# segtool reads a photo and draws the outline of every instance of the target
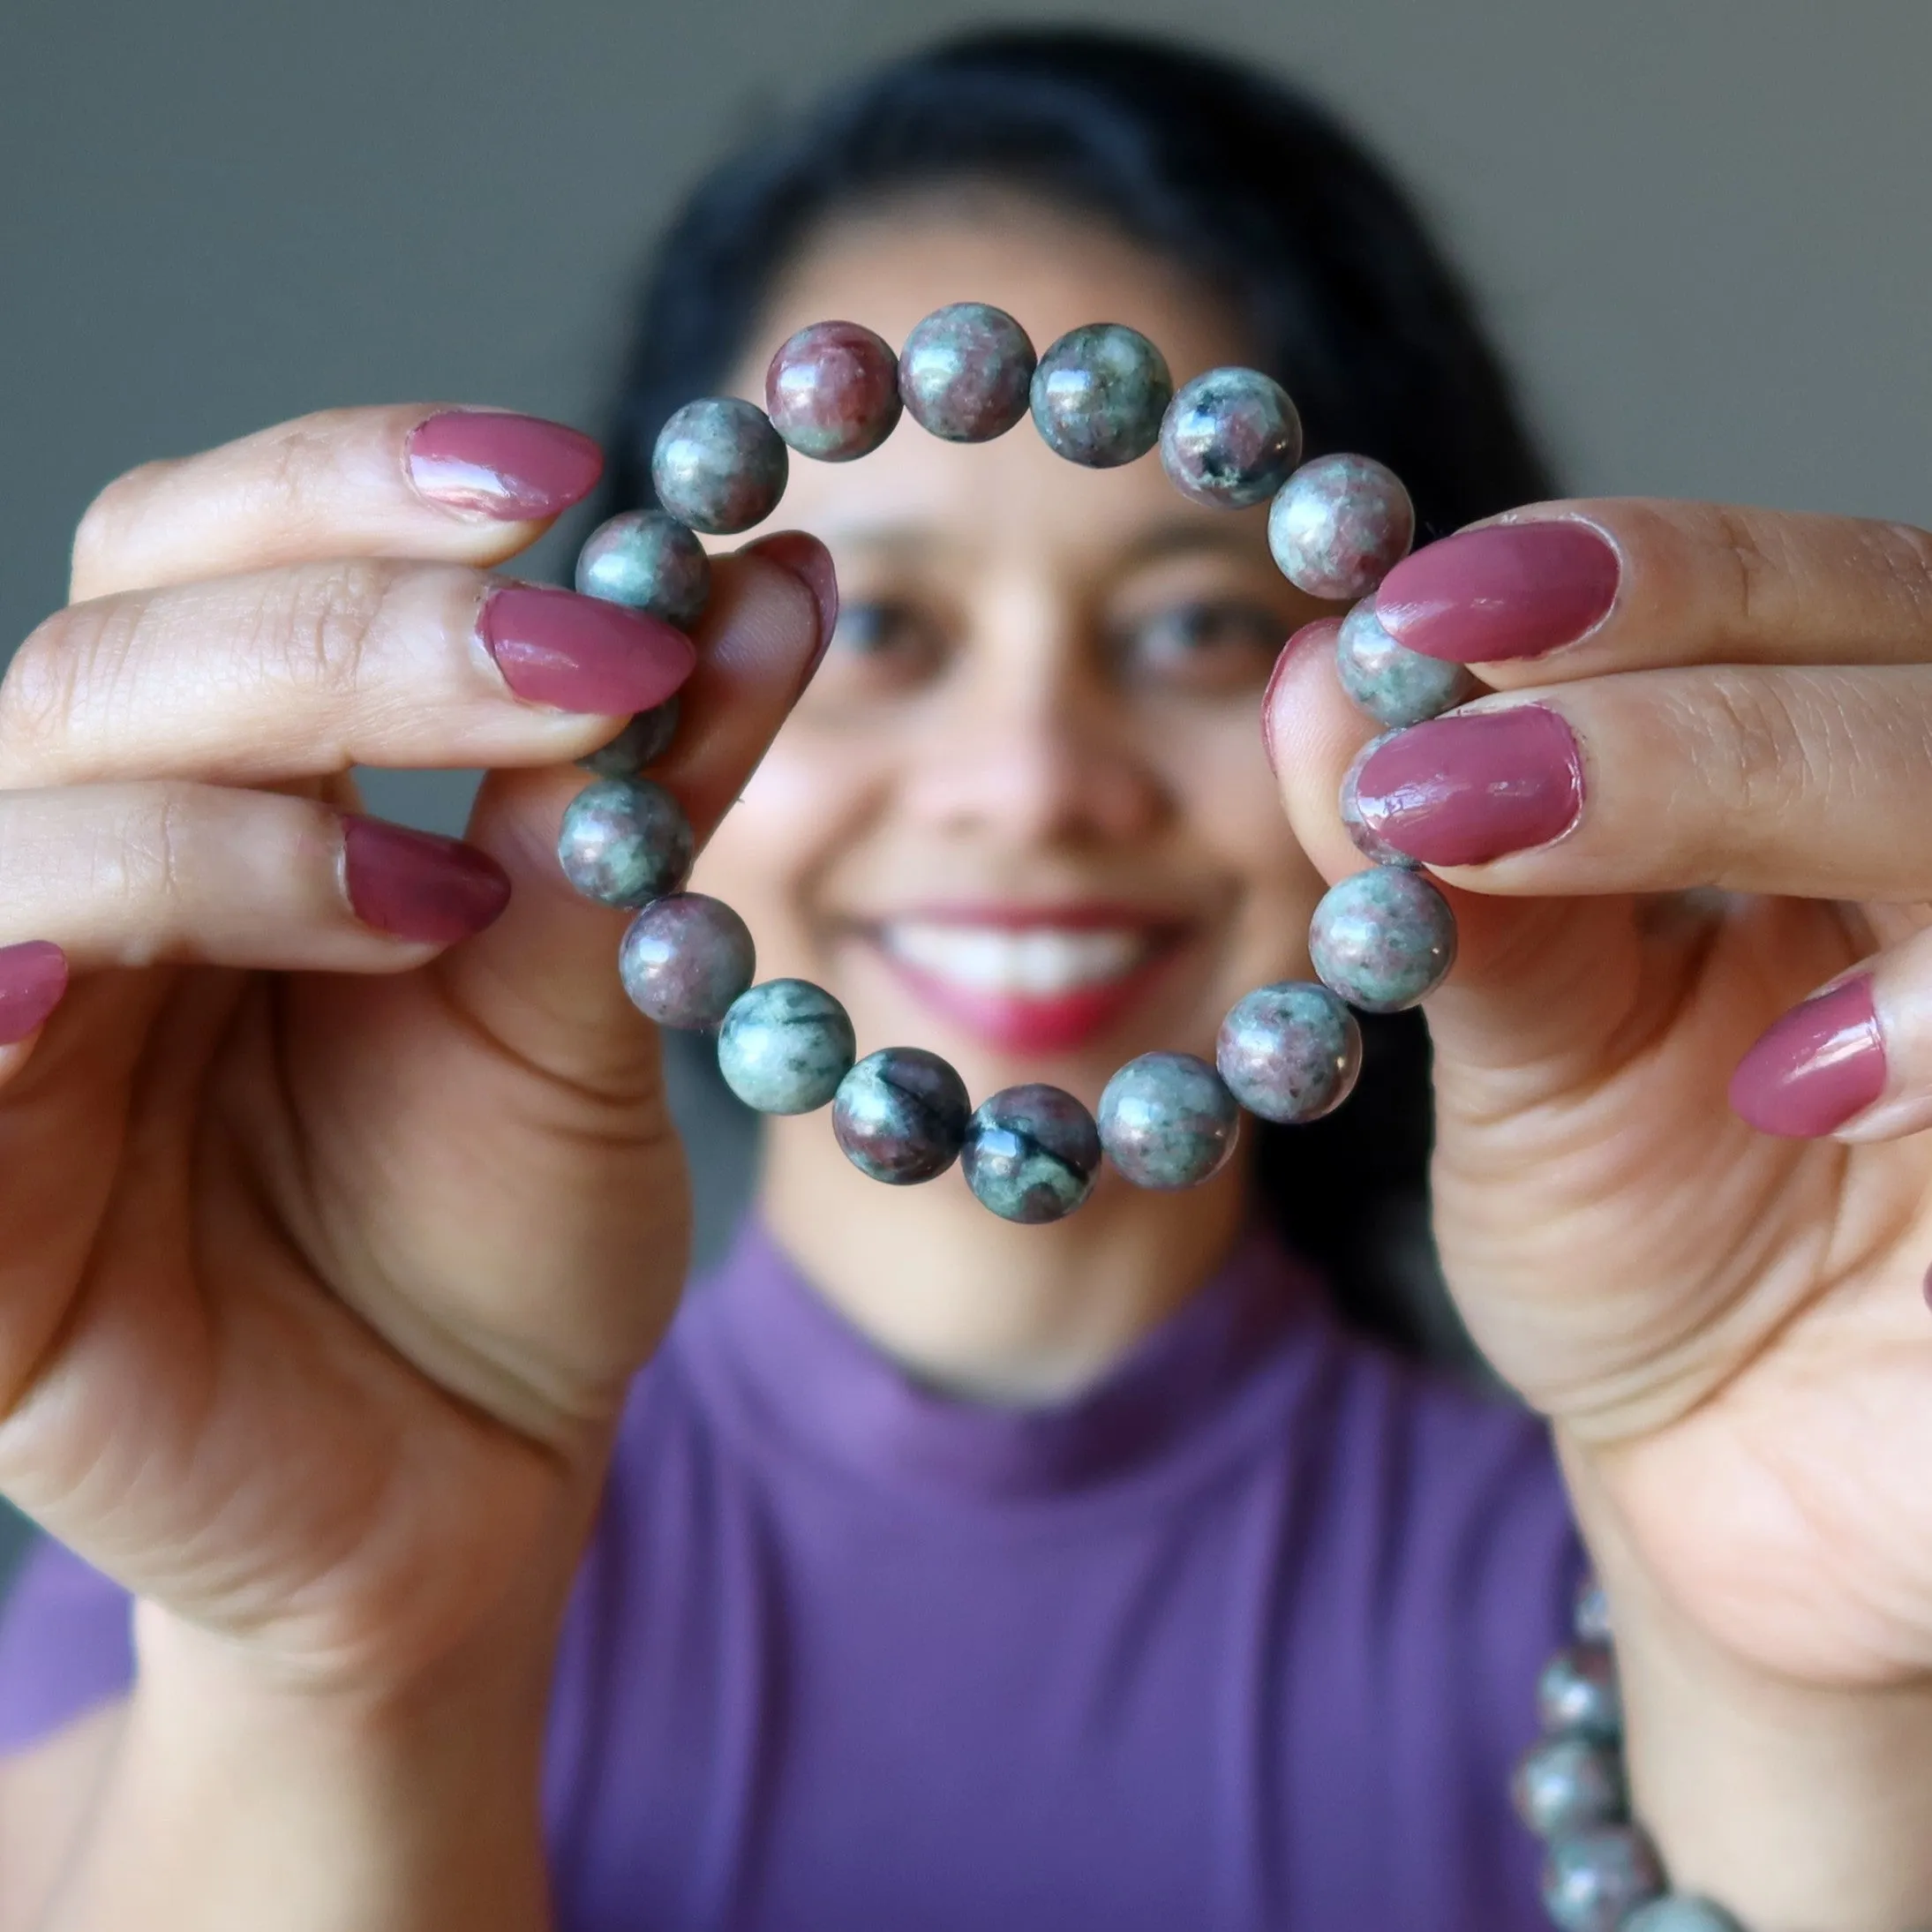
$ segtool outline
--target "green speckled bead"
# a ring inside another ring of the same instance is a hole
[[[1417,1004],[1445,979],[1455,961],[1456,936],[1453,913],[1440,891],[1420,873],[1383,865],[1343,879],[1322,898],[1312,920],[1309,938],[1310,958],[1320,980],[1351,1005],[1370,1012],[1396,1012]]]
[[[969,1186],[981,1203],[1004,1220],[1037,1225],[1063,1218],[1081,1206],[1091,1192],[1102,1152],[1096,1124],[1086,1108],[1073,1096],[1046,1084],[1027,1084],[1004,1089],[982,1103],[972,1117],[960,1164]]]
[[[1085,467],[1109,468],[1128,463],[1146,453],[1159,440],[1163,416],[1173,395],[1172,380],[1160,351],[1145,336],[1122,325],[1102,323],[1073,329],[1053,343],[1041,358],[1031,384],[1031,408],[1039,433],[1054,453]]]
[[[593,532],[578,554],[575,576],[575,589],[585,595],[648,613],[688,631],[703,613],[711,583],[709,557],[691,529],[661,510],[635,510],[613,517]]]
[[[1746,1932],[1741,1921],[1720,1906],[1704,1898],[1685,1895],[1670,1894],[1644,1905],[1622,1921],[1618,1932]]]
[[[1373,592],[1383,578],[1409,552],[1416,528],[1413,507],[1405,487],[1388,468],[1364,456],[1343,453],[1317,458],[1290,477],[1271,507],[1268,526],[1269,547],[1279,569],[1297,587],[1324,599],[1358,598]]]
[[[1601,1584],[1591,1581],[1580,1590],[1573,1612],[1573,1635],[1578,1643],[1607,1645],[1613,1641],[1608,1598]]]
[[[583,895],[613,906],[637,908],[679,888],[695,856],[693,832],[680,804],[668,791],[647,779],[601,778],[581,792],[565,809],[558,845],[559,862],[570,883]]]
[[[668,752],[674,738],[680,714],[680,699],[675,694],[661,704],[635,715],[615,738],[579,761],[580,767],[605,778],[634,778]]]
[[[932,1179],[951,1166],[963,1147],[971,1111],[968,1092],[958,1073],[939,1056],[918,1048],[892,1048],[877,1050],[857,1063],[841,1081],[833,1102],[832,1124],[836,1140],[849,1160],[869,1177],[891,1184],[911,1184]]]
[[[693,529],[712,534],[733,534],[749,529],[771,513],[782,496],[788,476],[787,447],[761,409],[737,397],[710,397],[685,404],[668,418],[655,444],[651,470],[653,484],[664,510]]]
[[[1353,702],[1387,727],[1402,727],[1433,718],[1460,703],[1475,691],[1475,680],[1465,666],[1411,651],[1389,635],[1378,620],[1372,599],[1364,599],[1349,611],[1336,637],[1336,666],[1341,683]]]
[[[1635,1825],[1613,1825],[1591,1829],[1557,1839],[1550,1846],[1544,1868],[1542,1892],[1545,1907],[1561,1932],[1621,1932],[1631,1912],[1664,1893],[1664,1880],[1659,1861],[1645,1833]]]
[[[1545,1666],[1536,1688],[1539,1722],[1546,1733],[1582,1735],[1609,1745],[1621,1741],[1622,1716],[1619,1682],[1613,1652],[1605,1644],[1575,1643],[1558,1652]]]
[[[1220,1075],[1239,1103],[1259,1116],[1279,1123],[1297,1124],[1319,1119],[1340,1105],[1352,1090],[1360,1071],[1363,1047],[1360,1026],[1345,1004],[1325,986],[1307,981],[1282,981],[1251,991],[1229,1011],[1220,1030],[1215,1054]]]
[[[788,1116],[809,1112],[831,1101],[855,1058],[855,1036],[852,1023],[841,1004],[825,990],[801,980],[778,979],[754,986],[732,1004],[720,1027],[717,1059],[723,1079],[742,1102],[762,1112]]]
[[[1101,1145],[1116,1169],[1131,1182],[1144,1188],[1170,1190],[1198,1185],[1219,1171],[1234,1152],[1240,1127],[1237,1103],[1213,1067],[1192,1055],[1155,1051],[1137,1057],[1116,1071],[1102,1093],[1095,1118]]]
[[[1036,368],[1035,350],[1023,328],[1010,314],[989,304],[964,302],[947,305],[923,319],[908,335],[900,353],[898,380],[906,410],[922,428],[943,440],[960,443],[981,443],[1004,434],[1027,413],[1030,382]]]
[[[1543,1740],[1530,1748],[1517,1764],[1512,1785],[1512,1795],[1518,1815],[1530,1830],[1544,1838],[1552,1838],[1596,1826],[1623,1822],[1627,1816],[1628,1796],[1620,1754],[1613,1748],[1585,1737],[1560,1736]]]
[[[1222,367],[1196,377],[1181,388],[1166,410],[1160,434],[1161,461],[1169,478],[1185,497],[1211,507],[1244,508],[1270,500],[1294,470],[1302,447],[1302,425],[1293,402],[1280,385],[1260,372],[1243,367]]]

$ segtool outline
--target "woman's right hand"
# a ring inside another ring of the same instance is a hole
[[[206,1644],[287,1686],[387,1695],[485,1644],[545,1641],[569,1583],[626,1388],[674,1308],[687,1255],[687,1182],[649,1027],[626,1004],[614,969],[621,916],[573,897],[553,856],[560,810],[584,778],[569,765],[685,680],[683,729],[661,772],[704,836],[736,794],[802,685],[836,604],[823,550],[795,536],[720,562],[697,653],[667,628],[563,592],[509,590],[487,576],[596,480],[590,445],[523,418],[403,407],[334,412],[121,478],[89,510],[76,543],[72,604],[26,641],[0,688],[0,1032],[33,1020],[64,950],[72,983],[41,1030],[0,1049],[0,1490],[151,1605],[142,1640]],[[353,817],[351,764],[490,767],[463,848]],[[492,450],[549,465],[549,481],[492,477]]]

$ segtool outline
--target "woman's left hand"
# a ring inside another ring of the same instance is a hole
[[[1359,773],[1362,818],[1447,886],[1461,925],[1460,961],[1427,1007],[1437,1063],[1436,1225],[1447,1275],[1472,1333],[1503,1374],[1553,1419],[1578,1507],[1621,1619],[1678,1633],[1718,1671],[1897,1715],[1924,1702],[1932,1766],[1932,1318],[1921,1289],[1932,1252],[1932,535],[1890,524],[1641,500],[1544,504],[1429,547],[1390,575],[1377,611],[1406,646],[1474,665],[1490,690],[1468,709],[1394,736]],[[1276,769],[1295,830],[1330,877],[1361,867],[1334,810],[1339,780],[1373,727],[1348,704],[1318,626],[1285,662],[1269,697]]]

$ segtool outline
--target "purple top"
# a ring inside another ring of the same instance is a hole
[[[558,1663],[545,1793],[560,1924],[568,1932],[1532,1932],[1536,1850],[1507,1804],[1510,1761],[1532,1736],[1534,1675],[1561,1637],[1582,1563],[1542,1425],[1417,1372],[1338,1333],[1306,1279],[1258,1238],[1100,1386],[1067,1405],[1028,1412],[964,1404],[925,1390],[880,1357],[754,1231],[686,1309],[635,1391]],[[0,1631],[0,1746],[19,1746],[125,1688],[131,1670],[125,1597],[49,1545],[32,1556]]]

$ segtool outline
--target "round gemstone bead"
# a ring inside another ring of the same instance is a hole
[[[1341,682],[1353,702],[1385,725],[1400,728],[1434,718],[1463,701],[1475,688],[1474,680],[1465,666],[1417,653],[1399,643],[1380,624],[1371,600],[1364,599],[1349,612],[1336,638],[1336,665]]]
[[[1011,429],[1027,412],[1029,387],[1036,365],[1035,350],[1020,325],[1001,309],[966,301],[942,308],[922,319],[909,335],[899,357],[898,387],[906,411],[928,432],[949,442],[974,443],[993,440]]]
[[[585,896],[618,907],[639,907],[679,888],[694,857],[694,834],[680,804],[667,790],[647,779],[605,778],[584,788],[564,810],[558,847],[559,862],[573,886]]]
[[[1086,467],[1110,469],[1135,460],[1154,446],[1174,388],[1161,353],[1145,336],[1122,325],[1102,323],[1079,327],[1058,338],[1041,358],[1031,384],[1031,408],[1039,433],[1056,455]]]
[[[690,528],[659,509],[626,512],[604,522],[581,548],[575,567],[575,587],[583,594],[648,613],[688,631],[702,614],[709,595],[711,570],[707,554]]]
[[[801,329],[778,349],[768,367],[765,387],[766,410],[773,427],[786,444],[803,455],[823,461],[843,462],[860,458],[881,446],[898,421],[902,408],[896,357],[889,344],[871,330],[849,321],[826,321]]]
[[[1160,432],[1161,460],[1171,481],[1189,499],[1212,507],[1245,507],[1266,500],[1279,490],[1300,458],[1303,426],[1293,402],[1281,386],[1258,370],[1226,366],[1207,372],[1184,385],[1166,410]]]
[[[1623,1932],[1629,1913],[1663,1893],[1663,1876],[1658,1856],[1640,1827],[1611,1824],[1558,1838],[1549,1848],[1544,1868],[1542,1891],[1544,1906],[1561,1932]]]
[[[943,1172],[957,1159],[965,1142],[971,1109],[966,1086],[956,1071],[936,1054],[917,1048],[891,1048],[876,1051],[857,1063],[840,1082],[833,1102],[832,1123],[836,1141],[854,1166],[873,1179],[894,1185],[927,1181]]]
[[[1359,800],[1359,778],[1362,769],[1372,755],[1398,733],[1393,731],[1380,733],[1360,749],[1345,772],[1339,794],[1339,812],[1343,826],[1356,848],[1377,865],[1418,870],[1421,862],[1388,843],[1382,834],[1362,818]]]
[[[1394,472],[1374,460],[1349,453],[1317,458],[1294,473],[1283,485],[1270,511],[1267,540],[1279,569],[1296,587],[1323,599],[1358,598],[1369,595],[1410,550],[1415,532],[1414,509],[1407,491]]]
[[[625,933],[619,952],[619,974],[627,994],[639,1011],[661,1026],[689,1030],[715,1028],[754,978],[756,955],[752,936],[741,918],[724,902],[698,893],[674,893],[658,899],[640,912]]]
[[[962,1169],[974,1195],[993,1213],[1009,1221],[1035,1225],[1061,1219],[1077,1209],[1089,1195],[1102,1152],[1096,1124],[1086,1108],[1071,1094],[1046,1084],[1027,1084],[1004,1089],[981,1103],[971,1118],[962,1156]]]
[[[1573,1613],[1573,1634],[1579,1643],[1607,1645],[1612,1640],[1608,1597],[1601,1584],[1591,1582],[1580,1590]]]
[[[1305,1123],[1327,1114],[1347,1099],[1359,1074],[1363,1049],[1360,1026],[1343,1002],[1324,986],[1306,981],[1282,981],[1250,991],[1229,1011],[1220,1030],[1215,1054],[1221,1078],[1239,1102],[1259,1116],[1279,1123]]]
[[[1728,1912],[1709,1900],[1687,1895],[1669,1894],[1643,1906],[1622,1921],[1618,1932],[1746,1932],[1742,1923]]]
[[[1539,1721],[1546,1733],[1582,1736],[1611,1745],[1619,1741],[1622,1734],[1621,1701],[1613,1653],[1605,1644],[1579,1643],[1566,1647],[1545,1665],[1537,1680],[1537,1699]]]
[[[1342,880],[1322,898],[1312,920],[1309,938],[1311,959],[1320,980],[1351,1005],[1370,1012],[1394,1012],[1414,1005],[1445,978],[1454,963],[1456,935],[1453,913],[1440,892],[1419,872],[1382,865]]]
[[[1101,1145],[1117,1169],[1130,1181],[1142,1187],[1168,1190],[1189,1187],[1207,1180],[1224,1165],[1235,1149],[1240,1126],[1237,1102],[1211,1065],[1192,1056],[1170,1051],[1142,1055],[1120,1068],[1107,1083],[1098,1107],[1097,1125]]]
[[[855,1037],[852,1023],[841,1004],[821,988],[796,979],[778,979],[753,987],[733,1004],[724,1018],[718,1035],[718,1063],[724,1079],[741,1101],[762,1112],[789,1115],[809,1112],[831,1101],[854,1060]]]
[[[789,467],[786,446],[763,412],[748,402],[730,397],[711,397],[688,403],[672,414],[658,436],[652,457],[652,480],[664,510],[694,529],[713,534],[736,534],[759,522],[775,508],[785,489]]]
[[[1512,1785],[1513,1800],[1524,1823],[1540,1837],[1552,1838],[1598,1825],[1622,1822],[1628,1802],[1620,1757],[1616,1749],[1582,1737],[1565,1736],[1543,1740],[1529,1750],[1517,1765]]]
[[[581,767],[604,778],[633,778],[667,752],[673,741],[680,713],[680,699],[675,694],[661,704],[635,715],[615,738],[577,762]]]

